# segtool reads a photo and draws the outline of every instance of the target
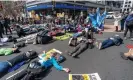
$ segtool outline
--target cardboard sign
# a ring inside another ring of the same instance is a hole
[[[92,73],[90,74],[69,74],[69,80],[101,80],[100,75],[99,77],[98,73]]]
[[[62,13],[57,13],[57,17],[64,17],[64,12]]]
[[[39,55],[38,57],[41,59],[45,61],[49,58],[52,56],[50,55],[54,52],[58,52],[56,53],[62,54],[62,52],[56,49],[52,49],[47,52]]]

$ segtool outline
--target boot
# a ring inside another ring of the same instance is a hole
[[[116,26],[116,32],[118,32],[118,26]]]

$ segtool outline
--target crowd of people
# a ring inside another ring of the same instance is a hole
[[[119,35],[115,35],[111,37],[109,37],[103,41],[102,42],[98,42],[96,37],[94,37],[94,33],[96,33],[100,34],[102,30],[102,29],[95,28],[92,24],[93,21],[87,17],[79,16],[81,17],[77,17],[75,20],[67,20],[65,25],[62,25],[62,22],[60,22],[56,19],[52,20],[51,23],[47,23],[47,24],[44,28],[44,30],[38,32],[33,34],[26,35],[24,29],[18,25],[17,25],[14,27],[17,34],[19,38],[16,38],[10,35],[7,39],[3,41],[3,43],[12,42],[14,44],[12,48],[0,48],[0,54],[1,56],[14,54],[15,53],[19,53],[21,48],[25,47],[25,45],[30,45],[30,43],[35,44],[45,44],[56,40],[56,38],[54,37],[64,35],[67,33],[73,33],[72,37],[71,35],[70,38],[70,39],[68,43],[69,46],[73,46],[75,48],[71,51],[67,51],[66,53],[70,56],[74,57],[75,58],[84,51],[88,49],[88,48],[92,49],[95,45],[99,50],[107,48],[114,45],[118,46],[121,44],[123,44],[123,40]],[[30,62],[28,66],[28,67],[25,72],[20,72],[19,75],[15,75],[13,80],[21,80],[22,78],[25,80],[36,80],[37,75],[38,75],[43,71],[47,70],[49,67],[53,65],[57,70],[65,71],[66,72],[70,72],[70,69],[68,68],[64,68],[64,67],[59,65],[59,62],[63,59],[65,58],[62,56],[55,56],[61,52],[59,50],[55,50],[55,52],[50,52],[50,56],[49,54],[47,58],[47,52],[45,51],[43,51],[43,55],[39,56],[36,51],[32,50],[30,50],[11,59],[3,62],[0,62],[0,76],[2,76],[6,73],[13,71],[19,68],[26,63],[28,63],[30,60],[38,57],[40,59]],[[130,31],[130,35],[131,41],[133,37],[132,32],[132,25],[133,17],[133,13],[127,15],[127,18],[122,18],[121,23],[122,21],[121,26],[126,26],[124,37],[126,38],[127,31],[129,30]],[[2,42],[4,31],[6,31],[6,35],[8,31],[9,30],[12,35],[12,31],[10,27],[10,20],[7,18],[5,18],[3,23],[1,20],[0,25],[0,34],[1,40],[0,42]],[[131,49],[126,53],[121,53],[121,57],[124,59],[133,58],[132,53],[133,50]],[[118,31],[117,27],[119,26],[116,23],[116,31]],[[119,21],[116,19],[119,19],[115,17],[116,21]],[[122,30],[125,29],[122,27],[121,31]],[[59,27],[59,25],[61,26],[63,27]]]
[[[120,31],[124,31],[124,35],[123,35],[125,40],[126,39],[128,38],[126,37],[128,30],[130,33],[130,39],[133,40],[132,35],[133,37],[132,32],[133,29],[132,28],[133,23],[132,25],[133,17],[133,12],[129,12],[131,13],[127,13],[117,14],[119,13],[114,14],[114,19],[115,19],[114,23],[115,29],[118,33],[119,29],[118,31],[119,24],[120,22],[120,27],[121,27]],[[125,27],[125,32],[124,30]]]

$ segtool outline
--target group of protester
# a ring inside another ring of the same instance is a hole
[[[133,30],[132,26],[133,24],[132,25],[133,17],[133,12],[129,12],[131,13],[122,13],[122,15],[117,13],[115,14],[114,15],[114,20],[115,18],[114,25],[115,26],[117,33],[119,30],[118,31],[119,22],[120,20],[120,24],[121,28],[120,31],[124,31],[124,39],[128,39],[127,38],[126,36],[128,31],[130,32],[130,39],[133,40],[133,34],[131,33],[133,33],[132,29]],[[124,30],[125,27],[125,32]]]
[[[74,32],[73,37],[72,35],[68,43],[69,46],[73,46],[75,48],[71,51],[67,51],[66,53],[70,56],[74,57],[74,58],[78,57],[78,55],[89,48],[92,49],[94,45],[100,50],[103,49],[107,48],[114,45],[118,46],[123,43],[123,39],[118,35],[114,35],[114,36],[108,38],[101,42],[98,42],[96,38],[94,38],[94,33],[101,32],[98,28],[93,27],[91,19],[84,24],[80,24],[82,23],[82,20],[77,23],[77,25],[74,29],[69,23],[69,22],[63,27],[62,28],[58,27],[54,24],[54,26],[47,25],[47,31],[46,29],[37,33],[29,35],[25,35],[25,33],[23,29],[18,25],[17,26],[16,31],[19,38],[14,38],[10,36],[10,38],[3,42],[10,41],[14,42],[13,48],[1,48],[0,51],[0,55],[9,55],[15,53],[19,53],[21,48],[24,47],[25,47],[25,45],[30,43],[30,42],[34,44],[45,44],[51,41],[56,40],[55,36],[58,36],[66,34],[68,32]],[[41,72],[46,71],[49,67],[53,65],[57,70],[65,71],[66,72],[70,72],[70,70],[69,68],[65,68],[59,65],[59,62],[65,57],[61,56],[55,56],[57,55],[59,51],[58,50],[54,50],[57,52],[51,52],[51,53],[48,58],[46,52],[47,51],[43,51],[43,55],[39,56],[37,52],[33,50],[29,50],[29,51],[22,53],[24,54],[19,54],[19,55],[11,59],[6,61],[0,62],[0,76],[4,75],[4,74],[15,70],[19,68],[26,63],[28,63],[30,60],[35,58],[37,57],[40,59],[30,62],[28,66],[24,72],[20,72],[19,75],[15,75],[13,78],[13,80],[22,80],[20,79],[27,80],[36,80],[36,79]],[[127,59],[132,56],[132,49],[130,49],[128,53],[121,53],[122,58]],[[132,18],[133,14],[130,14],[126,19],[126,24],[127,28],[133,24],[127,22],[133,21],[132,20]],[[131,36],[133,35],[130,35],[131,39],[132,38]],[[6,20],[5,22],[7,23]],[[23,41],[25,42],[20,42]],[[101,19],[103,19],[102,17]],[[130,32],[132,32],[131,30]]]
[[[21,80],[19,79],[24,78],[24,80],[28,80],[32,79],[34,80],[35,78],[35,76],[33,78],[33,75],[37,75],[36,73],[38,72],[38,74],[42,71],[44,71],[50,67],[52,65],[58,70],[62,70],[66,72],[68,72],[70,71],[69,68],[64,68],[58,64],[57,60],[55,56],[58,53],[53,53],[49,56],[51,57],[46,60],[46,61],[41,58],[41,60],[39,60],[31,62],[25,72],[20,72],[19,75],[13,76],[14,80]],[[93,40],[95,40],[93,35],[94,31],[93,32],[94,28],[90,26],[88,27],[87,27],[80,32],[75,33],[71,38],[69,42],[70,47],[71,46],[72,46],[76,47],[70,52],[67,52],[67,54],[75,58],[81,53],[87,49],[89,48],[92,49],[93,44],[95,41]],[[0,75],[4,75],[2,74],[13,71],[17,69],[23,65],[30,60],[37,57],[37,52],[36,52],[32,50],[31,50],[27,52],[26,52],[15,57],[13,59],[2,62],[0,62]],[[113,38],[114,39],[110,38],[107,40],[103,42],[102,43],[101,47],[103,47],[100,49],[106,48],[113,45],[120,45],[122,43],[121,38],[117,35]],[[14,48],[4,48],[0,49],[1,56],[2,55],[9,55],[13,53],[19,52],[20,47],[16,45],[15,46]],[[46,36],[47,31],[42,31],[42,32],[32,35],[29,36],[29,39],[32,39],[34,36],[33,42],[35,38],[35,41],[38,35],[39,37],[39,34],[45,34]],[[27,38],[23,37],[22,37],[23,39],[22,40],[26,41],[28,39],[28,35],[27,37],[26,35]],[[18,44],[20,40],[21,42],[21,39],[16,39],[15,45],[17,42]],[[82,36],[82,39],[81,37],[79,41],[78,39],[79,38],[77,37]],[[23,46],[25,45],[21,46],[21,47],[25,47]],[[42,53],[46,53],[45,51]],[[40,37],[45,37],[43,36],[42,36]],[[47,56],[45,55],[44,55],[42,56]],[[36,72],[35,74],[33,73]],[[28,74],[29,76],[26,75]],[[30,72],[29,70],[30,68]],[[25,74],[25,78],[24,76]]]

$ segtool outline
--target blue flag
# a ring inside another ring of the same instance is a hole
[[[95,14],[89,14],[90,20],[92,21],[92,25],[93,27],[97,27],[101,29],[103,29],[103,22],[105,18],[107,13],[106,12],[105,10],[104,12],[101,16],[100,13],[100,9],[98,7]]]

